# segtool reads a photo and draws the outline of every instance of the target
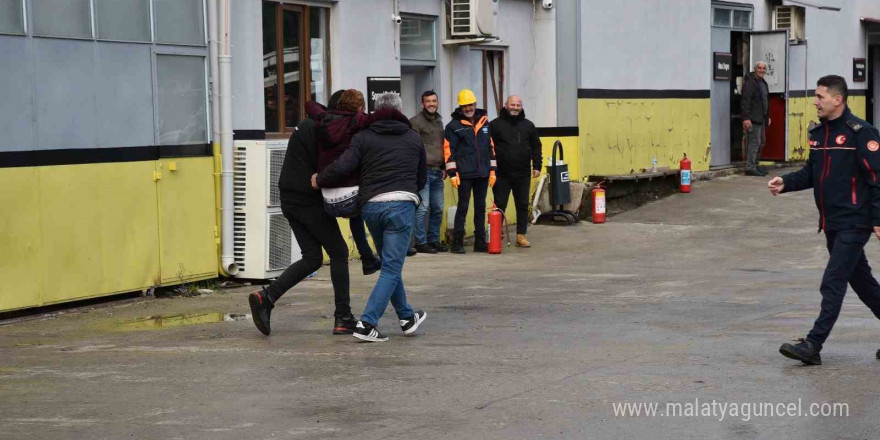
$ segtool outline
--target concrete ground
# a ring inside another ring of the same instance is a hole
[[[674,196],[615,217],[604,225],[543,226],[531,228],[532,250],[505,248],[503,255],[420,255],[407,260],[404,277],[411,302],[429,314],[417,337],[403,337],[390,310],[379,327],[392,338],[388,343],[362,345],[349,336],[331,336],[332,295],[326,268],[284,296],[273,313],[273,336],[263,337],[247,319],[200,324],[166,319],[167,328],[152,328],[136,319],[159,315],[206,314],[189,321],[218,321],[223,314],[248,313],[247,287],[196,298],[132,300],[37,320],[0,324],[0,438],[5,439],[484,439],[876,439],[880,363],[873,354],[880,346],[880,324],[852,293],[823,354],[824,366],[805,367],[778,354],[778,345],[806,334],[819,309],[818,285],[827,256],[822,235],[816,235],[816,212],[809,191],[773,198],[765,190],[766,178],[733,176],[697,183],[692,194]],[[360,312],[376,276],[362,277],[352,263],[352,306]],[[658,416],[616,417],[614,403],[660,403]],[[849,417],[809,417],[810,404],[845,403]],[[734,416],[732,404],[800,405],[801,415],[769,417],[765,407],[741,406]],[[668,403],[690,405],[692,417],[662,416]],[[867,248],[869,259],[880,261],[880,247],[872,242]],[[725,414],[707,412],[712,401],[728,406]]]

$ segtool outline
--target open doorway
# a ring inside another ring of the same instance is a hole
[[[731,50],[734,59],[732,76],[735,80],[731,82],[731,123],[730,127],[731,141],[731,162],[744,162],[746,158],[746,143],[743,136],[741,108],[744,83],[758,61],[762,61],[767,64],[767,72],[764,78],[768,85],[768,98],[770,123],[766,128],[766,143],[759,160],[786,161],[788,141],[787,133],[788,95],[788,37],[786,31],[771,31],[769,32],[732,32],[731,37]]]

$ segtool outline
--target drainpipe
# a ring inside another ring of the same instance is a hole
[[[221,257],[222,198],[221,181],[222,159],[220,147],[220,116],[219,93],[219,74],[217,44],[218,40],[217,17],[217,0],[207,0],[207,20],[209,51],[211,100],[211,116],[213,172],[215,211],[215,223],[214,234],[219,267],[218,270],[221,275],[225,276],[229,275],[220,263]]]
[[[227,275],[236,275],[239,267],[234,263],[233,238],[233,220],[234,216],[233,195],[234,170],[233,141],[231,107],[232,109],[231,76],[230,33],[230,0],[219,0],[219,49],[218,64],[220,95],[220,126],[219,133],[222,168],[221,175],[222,197],[221,220],[222,229],[221,242],[221,268]]]

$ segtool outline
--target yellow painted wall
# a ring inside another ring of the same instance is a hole
[[[154,173],[161,162],[152,161],[16,168],[0,168],[0,202],[5,208],[0,215],[0,253],[3,257],[4,272],[11,276],[0,286],[0,311],[31,307],[144,289],[154,286],[217,276],[217,261],[214,231],[212,158],[175,159],[177,171],[169,175],[166,168],[161,180],[153,181]],[[182,266],[186,269],[182,278],[177,269]]]
[[[677,169],[684,152],[691,159],[693,169],[697,171],[708,171],[711,152],[709,148],[710,138],[710,99],[579,99],[580,171],[583,175],[608,175],[637,173],[651,167],[653,157],[657,158],[657,166]]]
[[[809,151],[808,144],[808,129],[811,123],[819,123],[814,104],[814,97],[795,97],[789,98],[789,161],[796,161],[806,160]],[[850,96],[848,99],[848,105],[855,116],[864,119],[866,116],[866,106],[867,100],[865,96]]]

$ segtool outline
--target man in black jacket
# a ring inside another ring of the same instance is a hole
[[[743,132],[747,139],[747,165],[746,174],[754,176],[766,176],[767,172],[760,168],[757,164],[766,141],[766,127],[770,126],[769,107],[769,87],[764,79],[767,69],[767,63],[760,61],[755,64],[755,71],[744,78],[741,102]]]
[[[771,179],[768,183],[772,195],[812,188],[819,213],[819,231],[825,230],[827,247],[830,255],[820,286],[822,297],[820,314],[806,338],[797,344],[783,344],[779,349],[783,355],[810,365],[821,364],[820,351],[838,317],[848,283],[876,317],[880,318],[880,287],[872,274],[863,250],[872,232],[880,239],[880,137],[875,129],[864,121],[852,115],[846,104],[848,91],[845,78],[833,75],[820,78],[817,84],[815,105],[822,124],[810,131],[810,153],[807,163],[801,170]]]
[[[505,211],[512,190],[516,208],[517,224],[516,246],[521,247],[531,247],[526,237],[528,221],[529,197],[531,179],[540,176],[542,161],[542,145],[534,124],[525,117],[521,97],[512,94],[505,103],[500,116],[490,123],[490,134],[495,146],[495,152],[498,165],[498,179],[493,189],[495,204],[500,210]]]
[[[376,327],[390,300],[397,314],[404,335],[412,335],[426,317],[425,312],[414,309],[408,304],[402,278],[402,270],[414,224],[415,209],[419,202],[418,194],[424,187],[426,180],[426,155],[421,136],[414,131],[400,112],[402,104],[397,93],[385,93],[377,97],[376,110],[392,108],[396,116],[375,122],[354,137],[350,148],[319,174],[312,177],[312,187],[331,186],[349,174],[360,171],[359,201],[362,216],[368,227],[381,257],[381,273],[368,300],[363,314],[354,331],[354,337],[366,342],[382,342],[388,339]]]
[[[351,312],[350,303],[348,260],[348,247],[339,229],[336,219],[325,212],[321,193],[312,188],[310,178],[317,168],[317,153],[314,121],[306,118],[296,128],[289,140],[287,151],[279,179],[279,186],[282,212],[288,221],[301,250],[302,258],[290,266],[272,283],[259,291],[249,295],[249,301],[255,326],[265,335],[270,335],[270,315],[276,301],[291,288],[320,268],[323,262],[322,246],[330,257],[330,273],[335,295],[335,320],[333,334],[352,334],[356,321]]]

